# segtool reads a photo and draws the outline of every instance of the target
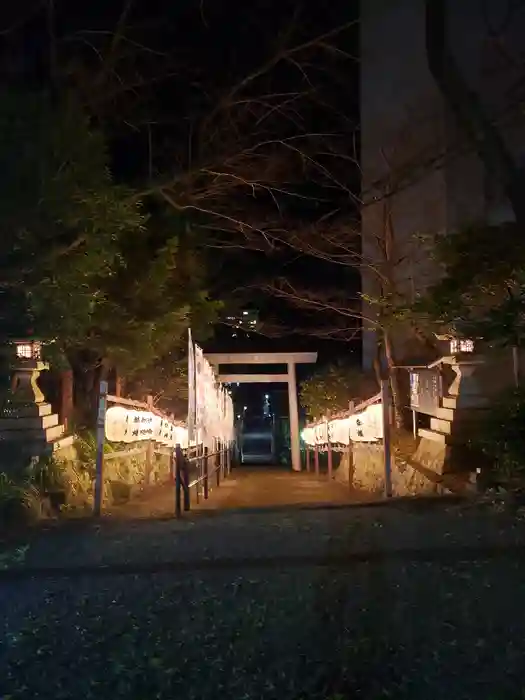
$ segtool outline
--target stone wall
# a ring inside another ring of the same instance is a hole
[[[383,448],[381,444],[353,443],[352,452],[345,452],[341,459],[340,465],[335,473],[335,478],[356,489],[367,492],[372,496],[383,495],[384,491],[384,467]],[[393,496],[436,495],[444,491],[440,485],[399,457],[392,457],[392,490]]]
[[[106,505],[121,503],[128,500],[145,486],[146,468],[146,444],[142,442],[127,445],[126,450],[132,452],[136,450],[141,450],[133,454],[110,458],[111,453],[107,454],[104,463],[104,501]],[[55,459],[64,466],[67,481],[70,485],[70,494],[68,500],[72,505],[91,505],[93,498],[93,482],[89,472],[94,470],[94,464],[88,469],[81,464],[74,444],[69,442],[63,446],[59,444],[54,452]],[[158,446],[153,454],[150,468],[149,485],[153,485],[169,481],[170,476],[171,458],[169,453],[165,448]]]

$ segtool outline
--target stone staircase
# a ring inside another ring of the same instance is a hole
[[[64,441],[73,441],[72,435],[64,438],[65,428],[59,421],[58,415],[52,412],[52,406],[47,402],[22,404],[13,402],[5,405],[0,414],[0,448],[5,453],[16,453],[25,457],[33,457],[51,453],[64,446]]]

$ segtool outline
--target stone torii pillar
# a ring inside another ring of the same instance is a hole
[[[290,431],[292,466],[293,470],[297,471],[301,471],[300,440],[299,423],[298,402],[296,376],[296,366],[295,362],[288,362],[288,389],[289,409]]]
[[[215,369],[218,379],[223,383],[286,383],[288,388],[292,466],[294,471],[301,471],[299,421],[296,372],[296,364],[315,363],[317,359],[317,353],[283,353],[277,352],[253,354],[249,353],[205,354],[206,358]],[[220,374],[220,365],[272,365],[287,365],[287,374]]]

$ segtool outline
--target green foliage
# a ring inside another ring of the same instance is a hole
[[[86,430],[76,435],[74,446],[76,451],[80,468],[88,471],[93,477],[95,473],[95,469],[97,450],[97,440],[95,432]],[[105,442],[104,445],[104,453],[110,453],[118,449],[115,445]]]
[[[140,202],[129,189],[113,184],[104,140],[76,103],[54,104],[47,94],[4,94],[0,104],[0,150],[3,188],[0,197],[0,223],[3,233],[0,245],[0,323],[6,336],[30,332],[49,342],[44,353],[55,368],[64,367],[66,358],[76,366],[90,364],[93,368],[103,361],[128,375],[153,368],[161,358],[180,356],[185,348],[186,330],[191,323],[201,337],[214,320],[221,305],[209,299],[204,289],[205,270],[185,221],[172,212],[169,217],[158,211],[146,215]]]
[[[30,482],[43,493],[67,489],[69,485],[65,470],[64,464],[52,456],[43,456],[30,468]]]
[[[3,472],[0,472],[0,525],[7,526],[18,524],[22,524],[35,521],[40,516],[40,499],[38,489],[29,481],[16,481]]]
[[[188,248],[185,224],[174,216],[168,217],[158,215],[150,217],[146,230],[129,232],[119,243],[119,265],[115,267],[113,275],[104,282],[104,301],[98,307],[90,337],[91,347],[127,374],[136,373],[155,365],[165,357],[179,353],[186,349],[186,332],[191,323],[201,329],[214,321],[220,305],[208,299],[202,288],[204,280],[204,269],[195,248]]]
[[[114,274],[114,267],[119,261],[118,239],[129,232],[142,230],[145,219],[129,191],[112,183],[103,136],[90,128],[89,120],[75,104],[54,105],[47,94],[4,93],[0,102],[0,151],[2,163],[2,191],[0,195],[0,220],[3,233],[1,243],[0,290],[5,301],[9,301],[7,318],[2,319],[9,329],[22,317],[24,324],[44,339],[58,338],[58,346],[66,347],[84,342],[95,313],[103,298],[101,282]]]
[[[346,366],[342,364],[335,364],[319,370],[309,379],[301,383],[300,390],[300,400],[308,415],[312,419],[319,418],[324,415],[346,409],[351,401],[357,402],[368,398],[378,391],[377,383],[374,377],[367,376],[358,368],[354,366]]]
[[[521,388],[504,393],[492,403],[479,427],[476,438],[472,440],[473,446],[482,452],[493,464],[497,473],[508,479],[521,478],[525,477],[525,389]]]
[[[433,242],[433,256],[441,270],[442,276],[412,308],[411,312],[423,319],[436,330],[450,330],[469,337],[481,337],[490,342],[502,345],[517,345],[523,333],[525,320],[523,316],[525,260],[525,247],[513,223],[496,226],[472,226],[457,232],[438,235]]]

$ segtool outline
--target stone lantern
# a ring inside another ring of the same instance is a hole
[[[449,354],[451,356],[469,354],[473,354],[476,348],[474,340],[455,336],[452,334],[435,334],[436,338],[442,345],[444,352]]]
[[[33,457],[52,453],[64,433],[64,426],[59,423],[57,414],[53,413],[51,405],[47,402],[37,382],[41,372],[50,368],[42,358],[42,341],[33,338],[11,340],[8,345],[8,353],[11,375],[11,385],[0,412],[0,446],[5,453],[9,449],[11,455]]]
[[[44,396],[37,383],[40,373],[45,370],[49,369],[49,365],[42,361],[42,342],[35,339],[25,339],[23,340],[14,340],[10,343],[14,349],[14,357],[11,355],[12,365],[12,370],[10,402],[17,405],[24,404],[43,404]]]

